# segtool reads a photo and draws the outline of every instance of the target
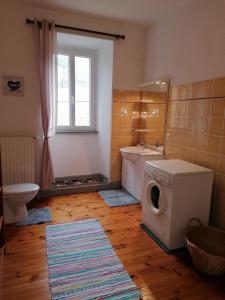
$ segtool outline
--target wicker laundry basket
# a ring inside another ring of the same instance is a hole
[[[189,222],[186,234],[186,238],[187,246],[193,262],[197,269],[201,271],[210,275],[220,275],[225,274],[225,232],[216,228],[207,226],[203,226],[200,220],[196,218],[192,218]]]

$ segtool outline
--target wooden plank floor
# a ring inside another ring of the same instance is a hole
[[[53,223],[63,223],[88,218],[97,218],[103,226],[113,246],[128,272],[141,290],[143,300],[179,300],[183,299],[200,300],[216,300],[225,299],[225,277],[219,278],[211,278],[200,274],[193,269],[189,258],[186,252],[181,252],[176,255],[167,255],[154,243],[140,227],[141,210],[139,205],[135,205],[113,208],[109,208],[96,192],[71,196],[59,197],[47,199],[32,205],[35,207],[51,207],[53,219]],[[23,227],[7,226],[6,231],[7,241],[6,254],[1,281],[0,299],[7,300],[29,299],[36,300],[50,300],[48,281],[47,259],[46,256],[45,225],[36,225]]]

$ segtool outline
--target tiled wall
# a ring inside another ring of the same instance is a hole
[[[217,78],[217,79],[176,86],[171,87],[168,114],[166,137],[166,158],[179,158],[213,169],[215,173],[213,192],[211,214],[211,222],[217,226],[225,229],[225,124],[224,120],[225,116],[225,78]]]
[[[140,100],[140,92],[136,91],[114,90],[113,93],[112,123],[111,161],[111,180],[116,181],[121,179],[121,159],[120,148],[124,146],[136,145],[139,140],[139,134],[134,130],[140,127],[140,111],[141,107]]]
[[[154,145],[157,143],[161,145],[163,144],[164,140],[165,123],[166,105],[167,94],[165,93],[142,92],[141,97],[142,101],[151,101],[151,103],[147,103],[143,102],[141,105],[141,128],[151,130],[148,132],[140,133],[140,141],[150,145]]]
[[[157,93],[145,95],[139,91],[113,90],[113,95],[112,129],[112,141],[111,164],[111,180],[116,181],[121,179],[121,160],[120,147],[135,145],[142,142],[149,144],[162,143],[164,132],[165,100],[164,103]],[[144,129],[148,127],[151,131],[148,133],[141,133],[136,131],[136,129]],[[152,99],[152,103],[145,104],[140,101],[147,98],[148,95],[148,99]],[[143,112],[146,117],[147,118],[143,118]],[[155,115],[154,112],[158,112]]]

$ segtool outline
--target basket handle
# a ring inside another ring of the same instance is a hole
[[[202,225],[202,223],[200,219],[195,217],[194,217],[190,219],[188,223],[188,226],[197,226],[201,227]],[[196,222],[198,224],[196,225],[192,225],[193,222]]]
[[[190,232],[193,228],[194,227],[202,227],[202,223],[201,220],[195,217],[191,218],[188,222],[186,232],[186,233]],[[194,224],[195,222],[195,226]]]

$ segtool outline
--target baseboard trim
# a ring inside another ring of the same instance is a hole
[[[119,181],[114,181],[107,183],[93,184],[89,184],[81,186],[75,187],[66,187],[54,189],[52,189],[44,191],[40,191],[39,196],[40,199],[42,199],[59,196],[63,196],[81,193],[96,192],[103,190],[106,190],[120,188],[121,186],[121,182]]]

